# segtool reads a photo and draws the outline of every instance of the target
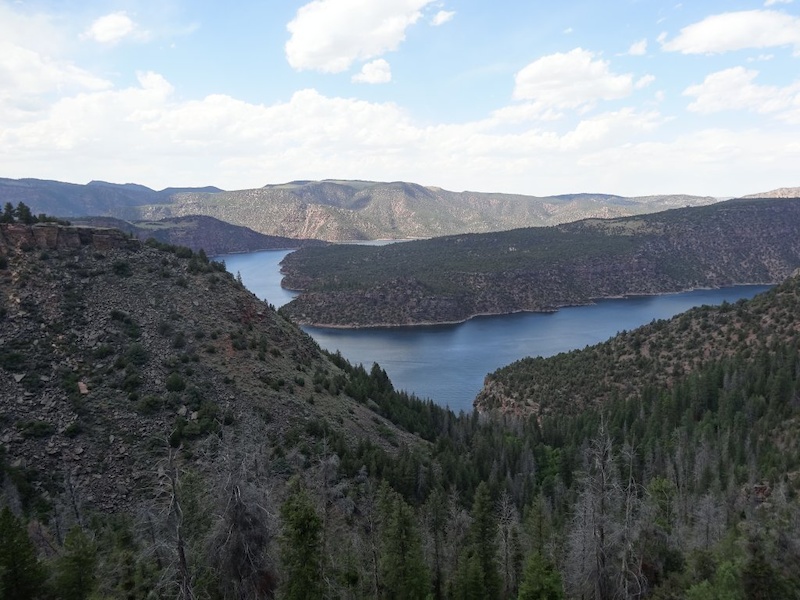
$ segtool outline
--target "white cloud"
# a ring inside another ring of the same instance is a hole
[[[110,83],[83,70],[67,62],[57,60],[16,44],[0,41],[0,97],[7,93],[11,96],[26,97],[57,90],[63,92],[68,90],[83,89],[97,90],[109,87]]]
[[[783,88],[759,85],[753,82],[760,73],[740,67],[735,67],[709,74],[702,84],[691,86],[684,91],[684,95],[696,98],[687,108],[691,111],[705,114],[733,110],[744,110],[764,114],[774,114],[780,119],[796,123],[800,114],[800,81]]]
[[[79,182],[100,178],[113,181],[133,181],[156,187],[215,184],[233,190],[287,180],[330,177],[415,181],[447,188],[543,194],[579,190],[633,194],[679,192],[731,195],[790,184],[800,158],[797,130],[784,123],[800,123],[796,88],[759,86],[754,73],[743,70],[720,75],[686,91],[695,111],[735,109],[768,112],[779,124],[762,121],[747,130],[740,119],[728,128],[681,134],[682,121],[660,113],[651,99],[664,97],[661,90],[650,93],[649,108],[625,107],[609,112],[587,110],[602,99],[624,98],[655,80],[651,75],[613,73],[612,65],[595,54],[580,49],[540,59],[517,73],[516,101],[476,120],[435,125],[417,122],[398,104],[326,96],[312,89],[298,91],[285,101],[261,105],[218,93],[186,101],[163,76],[151,71],[139,74],[136,83],[120,87],[70,62],[70,43],[86,51],[77,41],[81,25],[61,31],[45,18],[9,21],[0,0],[0,164],[6,177],[43,177]],[[375,57],[352,59],[368,66],[380,74],[380,62]],[[764,98],[776,101],[771,109]]]
[[[646,54],[647,50],[647,39],[643,39],[636,42],[631,45],[627,53],[632,56],[641,56]]]
[[[771,6],[777,4],[790,4],[794,1],[792,0],[766,0],[764,4],[766,7]]]
[[[406,29],[422,17],[421,9],[434,0],[382,0],[378,2],[364,2],[360,0],[316,0],[301,7],[287,28],[291,35],[285,46],[285,51],[288,62],[295,70],[316,70],[329,73],[337,73],[347,70],[355,60],[369,60],[396,49],[405,38]]]
[[[427,126],[415,123],[398,105],[324,96],[314,90],[299,90],[289,101],[270,105],[253,104],[220,94],[189,102],[177,99],[172,87],[160,74],[142,73],[134,87],[85,92],[66,97],[39,111],[33,119],[17,119],[8,113],[0,114],[0,161],[5,167],[4,176],[16,177],[45,172],[49,178],[83,182],[94,178],[145,183],[154,187],[182,184],[212,183],[232,189],[295,178],[357,177],[391,180],[404,179],[459,189],[510,190],[556,188],[556,174],[566,177],[582,154],[629,140],[659,123],[659,115],[628,109],[580,121],[565,131],[542,126],[505,129],[510,119]],[[531,170],[545,181],[531,186]]]
[[[83,39],[87,39],[95,41],[99,43],[112,45],[121,41],[126,38],[142,39],[146,39],[147,34],[139,29],[136,23],[124,11],[120,11],[97,18],[81,36]]]
[[[529,64],[516,74],[513,98],[519,100],[532,100],[544,107],[565,108],[577,108],[589,106],[600,100],[609,100],[623,98],[630,95],[634,87],[633,76],[629,74],[617,75],[610,71],[608,61],[597,59],[592,52],[578,48],[566,53],[559,53],[543,57]]]
[[[751,48],[763,48],[789,45],[794,46],[796,50],[800,49],[800,18],[776,11],[766,10],[751,10],[713,15],[682,29],[675,39],[667,41],[665,36],[660,36],[659,40],[664,50],[680,52],[684,54],[711,54]]]
[[[455,11],[449,11],[441,10],[435,14],[431,20],[431,25],[435,26],[439,26],[452,20],[456,14]]]
[[[384,59],[377,59],[368,63],[364,64],[360,72],[352,77],[353,82],[374,84],[390,82],[392,77],[390,64]]]

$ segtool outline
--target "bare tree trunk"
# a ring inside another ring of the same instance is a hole
[[[498,503],[498,549],[503,581],[503,598],[511,598],[516,589],[519,569],[519,514],[511,498],[507,492],[503,492]]]
[[[179,482],[179,472],[174,462],[175,454],[170,448],[168,459],[168,471],[165,475],[170,485],[171,495],[169,514],[174,519],[175,543],[178,560],[178,572],[180,596],[180,600],[195,600],[195,595],[192,586],[192,580],[186,556],[185,542],[182,529],[183,525],[183,511],[181,505]]]

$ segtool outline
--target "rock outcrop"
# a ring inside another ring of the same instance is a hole
[[[114,229],[66,226],[48,223],[39,223],[32,225],[18,223],[0,224],[0,254],[4,255],[15,249],[28,250],[38,249],[43,250],[75,250],[89,245],[99,250],[107,250],[115,248],[121,248],[135,250],[141,247],[141,242],[128,237],[121,231]]]

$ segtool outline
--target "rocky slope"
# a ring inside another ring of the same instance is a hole
[[[595,298],[671,292],[700,287],[716,287],[741,283],[776,283],[800,266],[800,199],[731,201],[706,207],[679,209],[645,216],[606,220],[589,220],[548,228],[523,229],[500,233],[458,236],[378,247],[344,246],[321,250],[306,248],[287,257],[283,265],[285,286],[305,292],[281,309],[295,321],[306,324],[347,327],[421,324],[463,321],[475,315],[554,310],[561,306],[590,303]]]
[[[745,198],[796,198],[800,197],[800,187],[785,187],[769,191],[745,196]]]
[[[389,452],[419,441],[377,414],[364,397],[359,403],[342,393],[353,375],[332,362],[308,336],[238,284],[221,264],[210,262],[186,248],[146,246],[118,231],[49,225],[1,224],[0,235],[0,473],[7,502],[10,489],[25,503],[39,502],[58,515],[92,510],[115,511],[150,505],[172,457],[204,475],[209,486],[229,480],[250,460],[262,465],[250,473],[276,484],[304,465],[322,435],[346,445],[372,444]]]
[[[488,232],[528,226],[550,225],[591,217],[605,218],[653,212],[681,206],[711,204],[715,198],[683,195],[652,196],[633,198],[604,194],[574,194],[540,197],[495,193],[455,192],[403,182],[386,183],[359,181],[300,181],[248,190],[222,191],[216,188],[187,189],[169,188],[159,191],[132,184],[120,185],[98,182],[82,186],[51,181],[0,179],[0,202],[25,203],[36,213],[44,212],[64,217],[99,215],[131,220],[152,220],[193,215],[211,216],[230,223],[251,228],[263,234],[293,238],[314,238],[334,241],[351,240],[424,238],[468,232]]]

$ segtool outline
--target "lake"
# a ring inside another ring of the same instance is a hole
[[[602,300],[593,305],[564,308],[554,313],[519,313],[511,315],[477,317],[462,324],[405,328],[376,328],[349,330],[303,327],[324,349],[338,351],[353,364],[363,363],[368,370],[375,361],[385,369],[397,389],[403,389],[457,411],[469,411],[486,374],[526,356],[549,356],[604,341],[620,331],[632,329],[656,319],[668,318],[695,306],[706,304],[713,305],[752,297],[770,286],[737,286],[715,290],[697,290],[684,293]],[[279,263],[290,250],[226,255],[222,257],[229,272],[241,275],[244,285],[259,297],[278,307],[290,301],[296,294],[280,288]]]

